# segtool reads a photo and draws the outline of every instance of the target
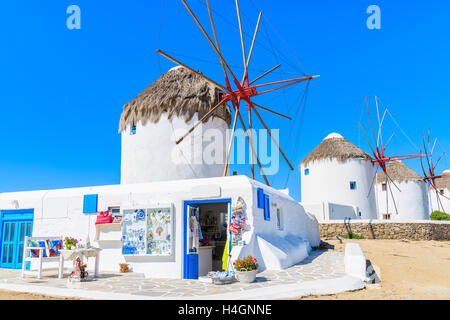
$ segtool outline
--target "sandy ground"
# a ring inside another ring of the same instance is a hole
[[[53,297],[44,295],[27,293],[15,292],[14,291],[0,290],[0,300],[81,300],[77,298],[75,298]]]
[[[322,240],[333,246],[335,250],[343,251],[346,242],[354,242],[360,245],[367,259],[371,262],[381,279],[381,284],[371,285],[363,290],[327,296],[313,296],[301,298],[307,300],[351,300],[355,299],[370,300],[413,299],[413,300],[450,299],[450,241],[417,241],[395,240],[343,240],[342,244],[337,240]]]

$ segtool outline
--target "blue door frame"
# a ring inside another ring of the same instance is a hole
[[[184,201],[184,208],[183,221],[184,237],[183,246],[184,258],[183,269],[184,279],[198,279],[198,254],[188,255],[187,249],[188,233],[187,218],[189,213],[188,210],[188,206],[196,206],[201,204],[216,203],[222,203],[229,204],[228,220],[231,221],[231,199],[225,199],[201,200]],[[231,251],[231,240],[228,245]]]
[[[0,268],[18,269],[22,269],[24,240],[25,236],[31,236],[32,232],[34,216],[34,209],[27,209],[25,210],[4,210],[0,211]]]

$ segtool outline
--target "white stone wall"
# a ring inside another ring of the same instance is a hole
[[[202,178],[223,176],[223,165],[226,153],[226,136],[228,125],[224,120],[216,117],[210,117],[208,122],[200,124],[195,130],[180,143],[176,145],[175,141],[183,135],[196,123],[198,118],[197,114],[187,123],[182,119],[174,117],[170,121],[164,112],[157,123],[147,122],[144,126],[140,121],[136,125],[136,134],[132,135],[130,125],[122,134],[121,179],[122,184]],[[203,155],[210,154],[214,146],[220,147],[213,154],[213,159],[220,159],[218,164]],[[217,133],[220,140],[215,143],[212,137],[208,135]]]
[[[350,159],[344,162],[340,162],[335,159],[325,159],[311,162],[307,166],[301,165],[301,196],[302,203],[318,203],[327,202],[354,207],[357,207],[361,213],[361,219],[377,219],[377,211],[375,199],[375,191],[373,187],[369,195],[369,191],[373,178],[372,165],[371,161],[362,159]],[[356,181],[357,185],[356,190],[350,190],[350,181]],[[305,169],[309,169],[309,175],[305,175]]]
[[[403,181],[401,182],[395,182],[400,190],[399,190],[391,183],[389,184],[392,191],[393,198],[388,188],[386,191],[382,191],[382,184],[380,183],[376,184],[377,199],[379,211],[379,219],[383,219],[383,214],[387,213],[391,213],[391,220],[429,220],[429,205],[425,181]],[[398,215],[396,212],[393,200],[394,199],[397,207]]]
[[[34,217],[33,236],[73,236],[84,240],[89,236],[92,244],[101,247],[100,270],[105,271],[117,271],[121,262],[129,263],[133,271],[144,273],[147,277],[183,278],[184,212],[184,201],[202,200],[198,190],[219,190],[220,194],[209,198],[224,199],[231,198],[234,206],[239,196],[243,198],[247,205],[248,229],[244,236],[247,246],[233,248],[232,258],[236,259],[244,254],[254,254],[265,265],[271,266],[274,262],[263,261],[273,257],[268,251],[260,250],[256,240],[258,236],[268,238],[275,247],[285,252],[284,256],[291,256],[290,260],[285,260],[274,264],[285,266],[301,261],[305,256],[301,254],[294,255],[291,253],[307,247],[302,240],[306,240],[311,246],[318,246],[320,242],[317,220],[310,215],[294,200],[284,193],[263,185],[244,176],[174,181],[68,189],[0,194],[0,210],[16,209],[15,202],[19,205],[18,209],[34,209]],[[172,203],[174,207],[174,254],[170,257],[131,257],[121,255],[121,241],[95,243],[96,228],[95,223],[96,216],[83,214],[83,196],[87,194],[99,194],[98,211],[104,211],[111,206],[118,206],[122,208],[144,208]],[[262,187],[269,196],[271,203],[280,206],[283,211],[283,230],[276,229],[276,214],[272,212],[271,221],[264,221],[263,209],[257,209],[257,187]],[[292,244],[290,239],[297,239],[297,243]]]

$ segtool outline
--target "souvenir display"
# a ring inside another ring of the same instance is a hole
[[[122,254],[127,255],[140,255],[163,256],[168,256],[172,255],[172,236],[173,224],[172,211],[170,207],[156,208],[132,210],[123,210],[122,225]]]
[[[243,245],[242,236],[245,230],[246,220],[246,215],[245,211],[246,207],[244,201],[239,198],[235,206],[231,208],[231,220],[229,230],[231,233],[231,242],[233,246]]]
[[[151,209],[147,209],[147,255],[172,255],[172,216],[170,208],[153,208]]]
[[[134,210],[123,210],[122,231],[122,254],[127,255],[146,255],[146,240],[145,236],[146,232],[146,216],[145,209],[138,209]]]

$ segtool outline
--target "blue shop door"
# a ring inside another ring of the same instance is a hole
[[[2,222],[2,237],[0,268],[18,269],[22,269],[24,242],[25,236],[31,236],[32,228],[32,219],[22,220],[8,220]]]
[[[198,279],[199,265],[199,261],[198,252],[199,248],[198,243],[199,239],[197,234],[194,240],[195,234],[191,229],[191,225],[190,221],[191,217],[195,217],[198,222],[198,207],[193,205],[187,205],[187,211],[185,224],[186,236],[186,244],[184,252],[184,279]],[[200,228],[199,226],[196,227]]]

